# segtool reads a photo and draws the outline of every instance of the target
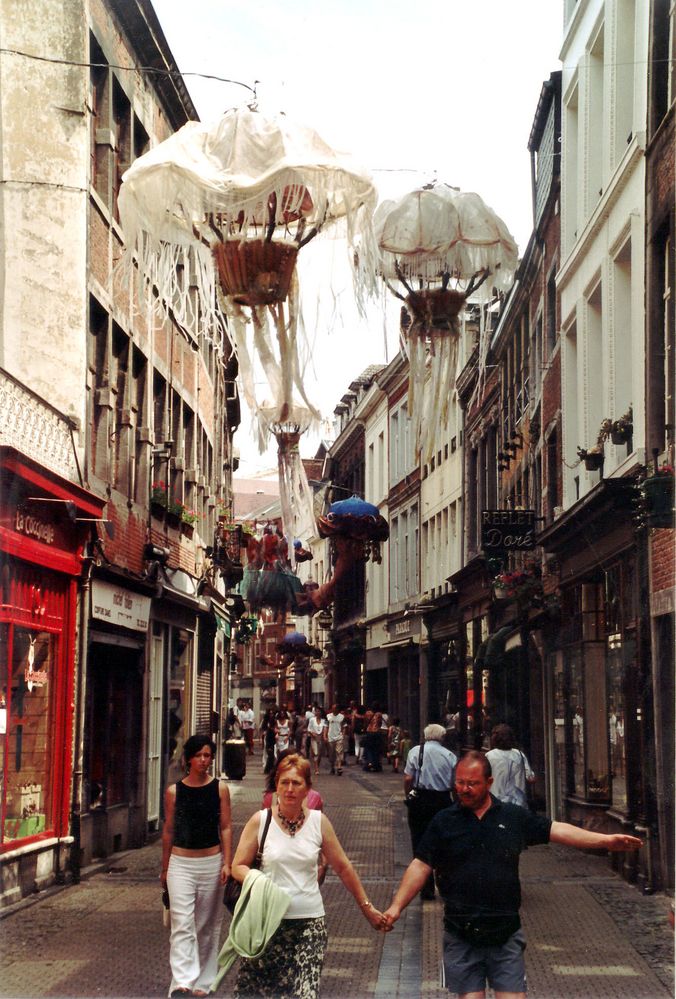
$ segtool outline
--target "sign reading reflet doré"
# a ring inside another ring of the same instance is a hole
[[[17,509],[15,517],[15,530],[19,533],[21,533],[33,538],[45,544],[53,544],[55,537],[55,530],[53,525],[25,512],[23,509]]]
[[[535,546],[535,510],[482,510],[482,548],[484,552],[514,550],[529,550]]]
[[[146,631],[148,626],[151,598],[104,581],[93,580],[91,593],[92,597],[92,618],[137,631]]]

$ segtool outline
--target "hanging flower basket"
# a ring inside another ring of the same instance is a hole
[[[669,471],[667,466],[662,466],[655,474],[645,479],[641,486],[646,505],[646,523],[649,528],[674,528],[674,476],[673,471]]]
[[[605,456],[601,453],[592,452],[586,455],[584,459],[585,468],[589,471],[598,471],[601,467]]]
[[[584,464],[587,471],[597,471],[602,467],[604,459],[603,447],[598,445],[590,450],[578,447],[577,451],[579,458]]]
[[[268,305],[285,300],[288,294],[298,251],[297,246],[286,241],[245,240],[228,240],[215,246],[214,253],[222,289],[225,295],[232,298],[238,304],[250,306]]]

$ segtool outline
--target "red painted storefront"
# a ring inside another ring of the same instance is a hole
[[[102,517],[103,503],[93,495],[10,448],[0,447],[0,866],[3,872],[0,905],[6,905],[60,877],[69,858],[69,819],[72,785],[73,730],[76,683],[78,596],[84,544],[91,532],[93,521]]]

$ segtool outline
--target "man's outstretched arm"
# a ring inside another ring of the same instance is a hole
[[[563,844],[579,849],[603,849],[615,852],[634,850],[638,849],[644,844],[640,838],[625,834],[613,834],[609,835],[583,829],[568,823],[554,821],[551,826],[550,835],[550,842]]]
[[[403,910],[424,886],[432,871],[431,867],[418,859],[414,859],[404,873],[402,880],[389,908],[383,914],[383,925],[389,930],[400,916]]]

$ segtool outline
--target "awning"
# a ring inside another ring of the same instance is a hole
[[[380,649],[388,651],[395,648],[400,648],[404,646],[419,646],[419,636],[408,636],[383,643]]]

